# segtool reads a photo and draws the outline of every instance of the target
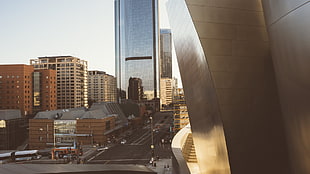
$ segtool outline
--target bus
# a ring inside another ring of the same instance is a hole
[[[24,161],[40,159],[42,156],[38,154],[38,150],[25,150],[27,151],[23,151],[9,152],[0,154],[0,164],[9,163],[7,162]]]
[[[15,161],[23,161],[36,160],[41,158],[43,156],[39,155],[38,150],[28,150],[26,151],[16,151],[16,152],[11,154],[11,156],[14,162]]]
[[[11,161],[11,153],[13,152],[7,152],[9,153],[4,153],[0,154],[0,164],[4,164],[10,161]]]

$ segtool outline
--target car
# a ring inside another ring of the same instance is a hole
[[[102,148],[98,148],[97,151],[105,151],[104,147],[100,147]]]
[[[125,144],[127,142],[124,138],[121,142],[121,144]]]
[[[107,146],[105,147],[100,147],[96,150],[99,151],[104,151],[109,149],[109,147]]]

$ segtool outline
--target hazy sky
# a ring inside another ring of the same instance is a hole
[[[45,56],[71,55],[88,61],[88,70],[101,70],[113,75],[115,74],[114,39],[114,0],[0,0],[0,64],[29,64],[29,59]],[[161,23],[161,27],[166,28],[170,26],[165,19],[160,19]],[[175,60],[173,60],[174,66],[174,74],[179,78],[177,66]],[[161,10],[162,18],[166,18],[165,11]],[[161,0],[161,7],[164,8],[164,2],[167,0]]]

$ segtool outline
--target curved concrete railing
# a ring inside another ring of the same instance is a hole
[[[183,155],[182,150],[183,147],[186,142],[187,137],[191,131],[190,125],[188,123],[188,125],[179,131],[174,137],[172,143],[173,161],[172,159],[173,167],[173,173],[178,174],[188,174],[193,173],[191,169],[190,170],[190,165],[187,164],[186,160]],[[197,170],[196,168],[195,170]]]

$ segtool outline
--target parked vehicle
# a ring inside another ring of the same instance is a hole
[[[121,144],[125,144],[127,142],[124,138],[121,142]]]

